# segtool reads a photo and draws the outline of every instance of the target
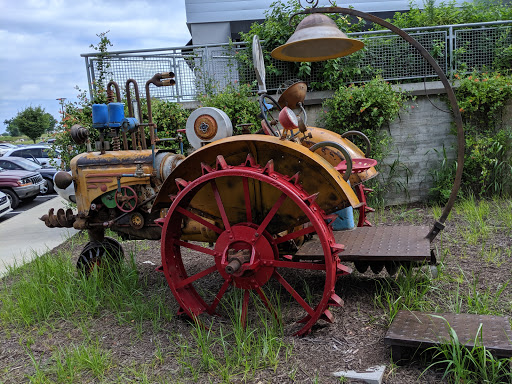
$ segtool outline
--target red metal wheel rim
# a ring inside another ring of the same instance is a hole
[[[249,290],[255,290],[268,308],[269,304],[260,288],[272,277],[284,287],[307,314],[302,320],[303,326],[296,334],[302,335],[310,331],[311,327],[321,318],[330,320],[329,306],[332,302],[336,277],[337,257],[331,228],[325,223],[325,215],[316,203],[308,198],[307,193],[298,185],[291,182],[289,178],[276,172],[264,172],[263,168],[257,165],[226,166],[224,169],[210,170],[197,179],[188,183],[175,197],[164,222],[161,241],[163,270],[169,285],[177,301],[184,313],[191,317],[196,317],[203,313],[214,314],[219,303],[230,286],[234,286],[245,290],[241,319],[245,323]],[[223,223],[224,229],[211,224],[211,229],[218,233],[219,237],[213,249],[200,246],[180,240],[181,234],[181,224],[183,215],[194,217],[187,209],[191,201],[198,191],[211,181],[223,177],[235,177],[243,180],[245,193],[247,183],[244,179],[250,179],[270,185],[281,192],[281,197],[261,223],[254,223],[249,203],[245,202],[247,222],[239,223],[229,223],[220,194],[216,194]],[[278,258],[277,244],[301,236],[307,233],[316,233],[320,239],[324,254],[323,263],[312,263],[288,261]],[[281,268],[320,270],[326,271],[322,297],[311,307],[279,272]],[[279,204],[288,198],[303,211],[309,220],[311,227],[297,231],[281,238],[265,232],[266,226],[279,209]],[[227,250],[231,247],[235,250],[245,249],[249,250],[254,260],[249,262],[243,275],[230,275],[225,271]],[[213,258],[216,264],[189,276],[188,266],[184,265],[181,248],[188,248]],[[194,287],[194,283],[211,275],[220,276],[224,282],[211,303],[207,303]],[[259,240],[253,239],[257,233]]]
[[[116,206],[123,212],[130,212],[134,210],[137,204],[137,195],[134,189],[128,186],[122,186],[120,190],[116,190],[115,195]]]

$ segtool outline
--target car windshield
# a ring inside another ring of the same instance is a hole
[[[12,161],[20,166],[24,169],[30,171],[37,171],[42,168],[41,166],[30,160],[23,158],[18,158],[14,159],[13,157]]]

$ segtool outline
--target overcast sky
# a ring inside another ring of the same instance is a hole
[[[92,52],[90,44],[98,45],[99,39],[96,34],[109,31],[108,36],[113,45],[110,50],[140,49],[183,46],[191,39],[186,25],[185,4],[184,0],[150,0],[145,1],[101,0],[0,0],[0,133],[5,131],[4,120],[12,118],[20,111],[30,106],[41,106],[59,120],[60,105],[56,99],[63,97],[70,101],[76,101],[76,85],[84,90],[88,90],[84,58],[79,54]]]

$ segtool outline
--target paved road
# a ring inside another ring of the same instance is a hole
[[[38,195],[33,201],[29,202],[25,202],[21,201],[18,207],[12,211],[1,217],[0,218],[0,223],[1,223],[11,218],[16,216],[21,213],[26,211],[39,205],[58,196],[56,193],[46,195]]]
[[[74,229],[62,228],[47,228],[44,223],[38,219],[52,208],[64,208],[64,201],[62,198],[53,196],[42,196],[36,198],[33,202],[25,204],[16,209],[16,214],[7,219],[0,219],[0,276],[4,273],[8,265],[18,265],[28,261],[49,250],[59,245],[69,237],[78,232]]]

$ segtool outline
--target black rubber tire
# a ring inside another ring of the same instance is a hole
[[[44,179],[46,186],[46,192],[45,192],[41,194],[46,195],[50,194],[54,192],[54,188],[53,181],[50,179],[46,178]]]
[[[77,270],[87,276],[89,276],[93,270],[94,266],[101,266],[101,262],[107,258],[108,258],[108,264],[111,270],[118,270],[121,262],[124,258],[124,252],[121,245],[117,240],[107,237],[105,237],[103,242],[88,242],[82,251],[77,261]]]
[[[20,202],[20,200],[16,193],[9,189],[0,189],[0,191],[1,191],[6,194],[9,199],[11,203],[11,208],[13,209],[17,208]]]

